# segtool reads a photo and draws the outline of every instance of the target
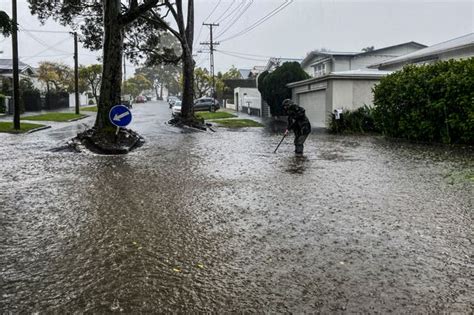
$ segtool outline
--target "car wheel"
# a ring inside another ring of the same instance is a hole
[[[210,106],[209,112],[210,111],[211,112],[215,112],[216,111],[215,106]]]

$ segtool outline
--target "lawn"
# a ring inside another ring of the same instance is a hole
[[[253,127],[263,127],[263,125],[253,120],[247,119],[221,119],[219,120],[211,120],[211,122],[218,124],[224,127],[232,128]]]
[[[80,109],[83,111],[97,112],[98,111],[97,106],[90,106],[88,107],[84,107]]]
[[[41,121],[47,121],[62,122],[69,121],[75,119],[86,117],[87,116],[82,114],[68,113],[49,113],[45,114],[39,115],[20,117],[24,120]]]
[[[37,124],[23,123],[20,124],[20,130],[15,130],[13,127],[13,123],[11,122],[0,122],[0,132],[5,133],[24,133],[29,131],[40,127],[44,127],[44,125]]]
[[[195,115],[196,117],[201,118],[206,120],[213,119],[230,118],[237,117],[237,116],[227,112],[196,112]]]

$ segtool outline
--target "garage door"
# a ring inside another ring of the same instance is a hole
[[[316,91],[298,94],[298,104],[304,108],[307,116],[311,123],[312,127],[326,127],[326,122],[328,114],[326,111],[326,90],[320,90]]]

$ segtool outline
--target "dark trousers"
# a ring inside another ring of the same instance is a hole
[[[302,130],[297,129],[296,131],[295,129],[295,138],[294,142],[295,146],[295,153],[300,154],[302,154],[304,149],[304,143],[309,134],[311,129],[310,128],[302,128]]]

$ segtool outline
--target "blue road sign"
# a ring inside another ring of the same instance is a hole
[[[122,105],[116,105],[111,108],[111,109],[109,113],[109,118],[112,124],[113,124],[118,127],[124,127],[128,125],[131,122],[132,118],[132,114],[131,112],[126,106]]]

